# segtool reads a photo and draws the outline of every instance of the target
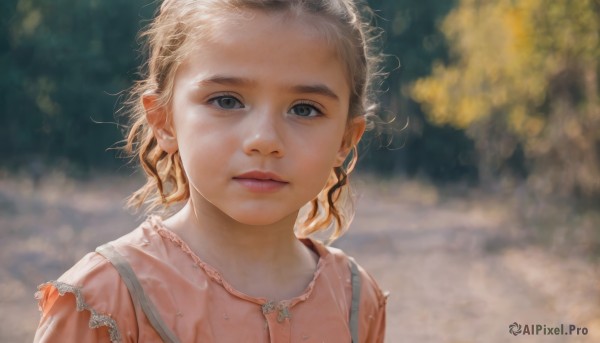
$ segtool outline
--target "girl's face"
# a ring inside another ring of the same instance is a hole
[[[322,190],[333,167],[342,164],[352,144],[357,142],[364,130],[364,120],[360,117],[347,125],[350,90],[344,64],[338,59],[334,49],[309,22],[281,15],[247,11],[242,21],[238,15],[219,22],[208,39],[197,41],[197,50],[188,56],[177,71],[170,114],[160,110],[150,111],[147,115],[162,148],[168,152],[179,151],[190,186],[191,195],[197,210],[222,213],[238,222],[250,225],[268,225],[296,216],[299,209]]]

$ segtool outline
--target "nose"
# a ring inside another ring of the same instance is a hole
[[[282,120],[281,116],[273,111],[263,110],[251,114],[247,116],[244,125],[246,127],[245,136],[243,143],[243,149],[245,153],[249,155],[256,154],[267,156],[282,157],[284,154],[284,150],[281,132]]]

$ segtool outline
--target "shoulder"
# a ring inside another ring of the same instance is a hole
[[[361,299],[361,306],[366,306],[375,309],[385,306],[387,295],[383,292],[375,279],[353,258],[349,256],[342,250],[334,247],[326,247],[327,251],[331,254],[333,260],[338,266],[338,268],[346,268],[352,271],[352,264],[356,265],[357,272],[360,277]]]
[[[97,251],[91,252],[86,255],[62,275],[56,282],[69,284],[81,288],[95,289],[101,287],[108,287],[103,290],[111,289],[117,286],[115,281],[120,279],[120,275],[109,260]],[[113,241],[108,243],[117,249],[131,263],[140,264],[144,264],[157,255],[156,251],[161,251],[160,247],[163,243],[158,235],[151,227],[148,222],[144,222],[131,232]]]
[[[87,336],[101,337],[100,341],[122,342],[125,338],[129,340],[131,335],[137,331],[137,323],[135,309],[128,290],[117,271],[109,260],[97,252],[90,252],[81,259],[56,280],[47,282],[39,286],[36,295],[42,316],[36,337],[36,342],[52,341],[55,337],[70,337],[76,340],[96,341]],[[130,233],[112,242],[125,255],[130,256],[135,255],[135,260],[141,265],[150,260],[152,256],[145,256],[137,252],[141,246],[154,239],[146,226],[143,224]]]
[[[353,273],[357,275],[359,282],[350,282],[352,285],[351,289],[354,290],[359,286],[360,292],[358,310],[359,316],[358,321],[360,342],[383,342],[385,334],[386,309],[387,293],[384,293],[374,278],[358,263],[354,259],[347,255],[342,250],[332,247],[325,247],[321,245],[320,249],[326,249],[327,258],[330,264],[334,265],[340,275],[344,275],[351,280]]]
[[[370,310],[377,310],[385,306],[387,296],[381,289],[376,281],[362,266],[340,249],[333,247],[324,245],[317,241],[310,239],[309,241],[312,246],[325,261],[328,272],[335,274],[348,280],[351,276],[354,263],[359,279],[361,306]]]
[[[159,232],[153,224],[152,217],[127,234],[106,244],[111,246],[131,267],[138,278],[144,279],[149,275],[156,275],[172,266],[172,251],[175,246],[172,241],[164,238],[168,233]],[[57,284],[65,284],[72,285],[86,292],[91,301],[96,294],[116,291],[122,288],[126,290],[126,286],[121,282],[121,276],[111,260],[103,252],[100,246],[95,251],[87,254],[57,280],[52,283]]]
[[[90,337],[94,337],[100,341],[108,339],[112,342],[121,342],[123,337],[122,333],[131,328],[135,323],[135,313],[126,288],[122,283],[118,274],[109,262],[97,253],[89,253],[78,262],[58,279],[39,285],[36,295],[42,316],[36,337],[36,342],[47,342],[59,337],[69,337],[75,340],[95,341]]]

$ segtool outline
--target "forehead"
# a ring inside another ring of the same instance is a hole
[[[338,49],[332,44],[322,18],[315,15],[273,11],[239,10],[219,14],[217,19],[208,21],[206,25],[197,25],[196,33],[190,36],[186,43],[187,52],[178,73],[210,73],[235,73],[237,77],[250,78],[259,78],[268,76],[281,82],[290,81],[332,83],[339,88],[349,88],[346,67],[339,57]]]

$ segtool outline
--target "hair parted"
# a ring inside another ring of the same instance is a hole
[[[148,122],[142,100],[144,94],[153,93],[158,97],[156,106],[169,108],[171,101],[176,70],[199,40],[210,36],[210,32],[226,14],[243,13],[248,10],[284,13],[295,16],[308,16],[312,19],[310,23],[320,29],[329,44],[335,48],[341,61],[345,64],[351,91],[347,126],[352,124],[352,119],[363,115],[367,121],[367,129],[372,128],[376,107],[373,85],[379,76],[380,57],[374,43],[378,36],[370,24],[372,14],[366,5],[359,0],[164,0],[154,19],[139,36],[145,41],[147,60],[141,71],[142,78],[132,89],[127,103],[129,120],[131,120],[123,150],[134,159],[138,159],[146,175],[146,184],[133,193],[128,200],[128,206],[139,208],[145,205],[149,211],[187,200],[190,196],[188,181],[178,152],[170,154],[160,148]],[[343,234],[352,220],[354,209],[348,183],[348,175],[353,169],[358,157],[355,145],[345,166],[333,168],[326,185],[316,198],[303,207],[296,223],[296,233],[300,238],[319,232],[331,230],[327,242],[331,242]]]

